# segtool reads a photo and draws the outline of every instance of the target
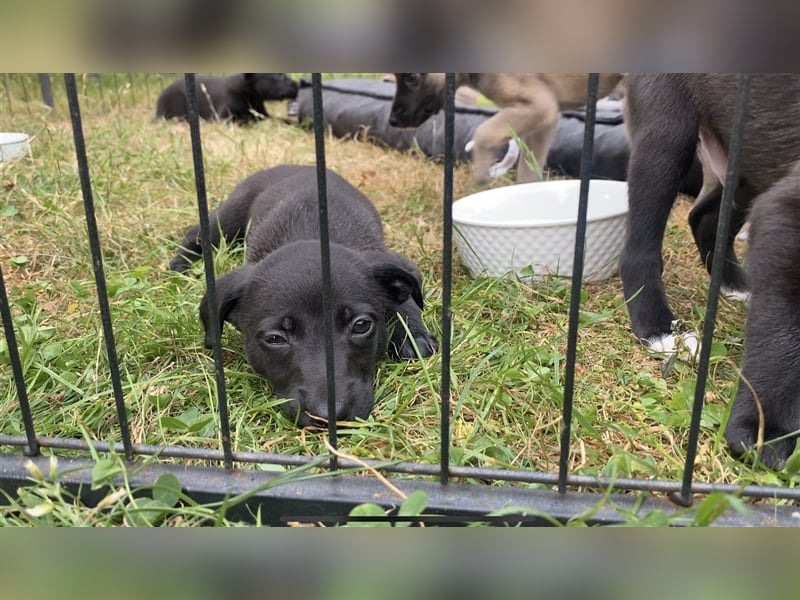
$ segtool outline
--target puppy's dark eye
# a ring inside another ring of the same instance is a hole
[[[266,344],[270,346],[279,346],[288,344],[288,341],[282,334],[274,332],[270,332],[268,333],[263,333],[261,336],[261,340]]]
[[[374,323],[370,318],[360,317],[354,321],[351,327],[351,332],[353,335],[362,336],[368,335],[373,330]]]
[[[411,84],[409,85],[414,85],[418,83],[420,79],[420,73],[406,73],[404,77],[406,83]]]

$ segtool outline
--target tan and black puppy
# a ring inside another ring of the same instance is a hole
[[[732,231],[727,241],[723,286],[731,290],[747,291],[747,282],[731,246],[737,230],[749,216],[750,225],[748,265],[750,308],[746,326],[742,378],[726,429],[726,440],[735,455],[757,445],[762,424],[765,444],[761,457],[766,464],[778,468],[793,453],[800,429],[800,239],[800,74],[766,74],[753,76],[749,105],[749,115],[744,132]],[[621,259],[620,274],[635,335],[647,345],[663,351],[675,351],[674,316],[668,304],[662,277],[662,244],[667,220],[682,180],[689,168],[700,144],[710,171],[717,176],[717,186],[705,186],[707,193],[695,206],[689,218],[704,261],[711,263],[722,182],[726,173],[739,76],[735,74],[659,74],[629,76],[626,89],[627,123],[631,146],[628,176],[630,206],[626,242]]]
[[[270,382],[285,411],[302,426],[311,425],[315,417],[351,420],[368,416],[374,403],[374,377],[378,360],[388,351],[393,359],[433,355],[439,345],[422,321],[423,290],[420,270],[404,256],[385,249],[380,217],[367,197],[334,172],[327,172],[334,339],[336,415],[328,415],[325,360],[325,345],[316,167],[284,165],[258,172],[243,180],[210,216],[211,243],[218,247],[222,236],[228,243],[247,241],[247,264],[221,277],[216,283],[220,324],[226,320],[242,332],[246,359],[253,369]],[[198,224],[188,230],[169,268],[182,273],[201,255]],[[206,329],[206,346],[213,344],[208,327],[211,318],[205,295],[199,310]],[[398,314],[405,319],[411,338],[397,321]]]
[[[475,134],[472,149],[473,178],[479,183],[485,183],[490,175],[490,168],[496,160],[496,151],[512,138],[512,132],[516,133],[532,152],[538,164],[544,166],[561,111],[583,107],[587,98],[588,74],[542,73],[456,73],[456,87],[469,87],[479,92],[498,106],[500,110],[479,127]],[[445,97],[445,73],[396,73],[397,88],[390,115],[390,125],[397,127],[416,127],[443,108]],[[622,74],[601,74],[598,96],[605,96],[615,88],[622,78]],[[539,175],[528,166],[523,157],[518,164],[518,182],[538,181]]]

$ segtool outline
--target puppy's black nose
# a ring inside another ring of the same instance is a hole
[[[345,405],[337,403],[335,413],[335,420],[338,421],[344,420],[349,418],[349,407]],[[322,419],[328,420],[329,416],[327,402],[324,402],[315,409],[312,414]],[[320,421],[319,424],[323,424]]]
[[[389,124],[394,127],[402,127],[407,117],[404,110],[399,109],[394,109],[390,114],[389,120]]]

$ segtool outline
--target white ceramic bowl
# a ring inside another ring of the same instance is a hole
[[[548,274],[572,276],[580,184],[580,180],[556,180],[515,185],[483,191],[465,197],[453,203],[453,215],[456,248],[472,276],[500,276],[510,272],[538,277]],[[584,281],[594,281],[608,278],[616,272],[625,234],[625,224],[628,207],[626,182],[603,180],[591,180],[589,190],[584,269]]]
[[[29,137],[26,133],[6,132],[0,132],[0,162],[9,160],[23,154],[28,150],[28,143]]]

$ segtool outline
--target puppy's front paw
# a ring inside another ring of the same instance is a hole
[[[643,340],[646,346],[655,353],[662,355],[676,355],[685,360],[695,360],[699,354],[700,345],[696,331],[683,332],[685,333],[675,334],[672,333],[654,337]]]
[[[486,185],[490,179],[490,169],[495,160],[494,156],[487,149],[480,146],[473,140],[469,140],[465,146],[465,150],[470,156],[472,175],[473,180],[477,185],[482,186]]]
[[[436,353],[438,349],[438,339],[426,330],[421,333],[415,335],[415,340],[421,357],[429,357]]]
[[[193,263],[188,260],[184,256],[178,255],[172,259],[169,263],[168,268],[171,271],[179,273],[184,273],[191,268]]]
[[[501,161],[492,165],[489,169],[489,176],[493,178],[499,177],[503,175],[516,165],[520,155],[520,150],[518,145],[512,138],[508,143],[508,148],[506,153]]]
[[[438,341],[429,331],[424,330],[413,333],[413,343],[408,336],[404,336],[402,342],[398,344],[393,340],[390,348],[391,352],[396,358],[403,359],[415,359],[419,357],[428,357],[433,355],[438,349]]]

